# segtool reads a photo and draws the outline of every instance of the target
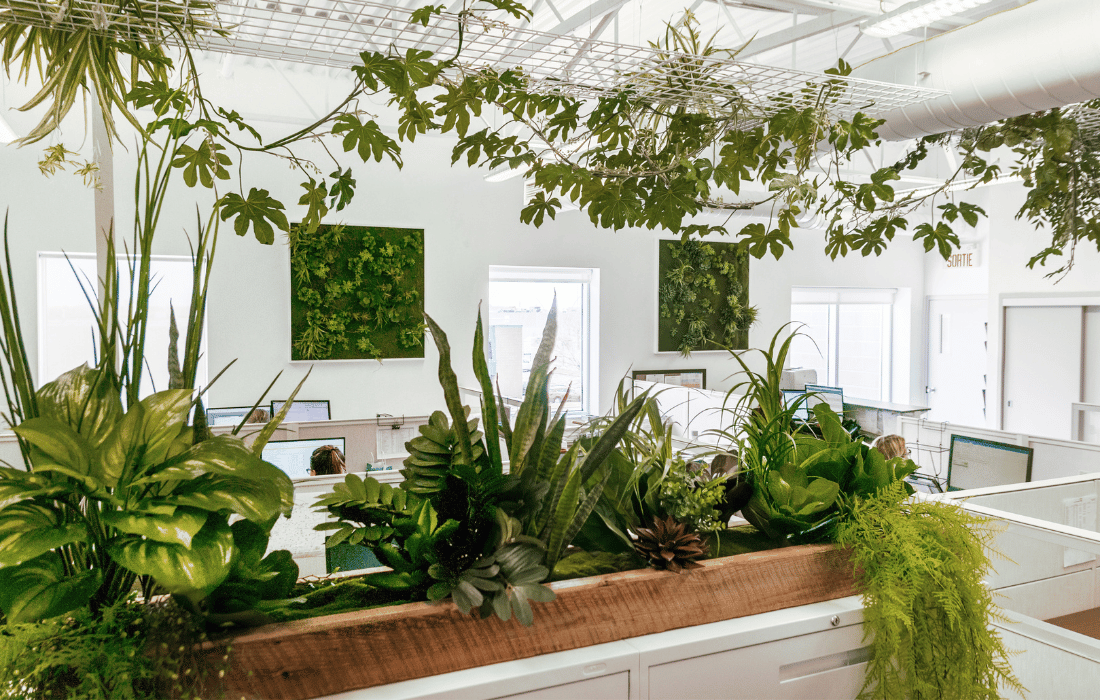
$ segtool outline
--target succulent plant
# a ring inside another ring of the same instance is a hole
[[[655,518],[651,528],[636,528],[635,533],[637,537],[635,548],[654,568],[667,569],[676,573],[689,569],[702,568],[696,560],[706,555],[706,542],[699,534],[693,531],[686,525],[670,516],[666,518]]]

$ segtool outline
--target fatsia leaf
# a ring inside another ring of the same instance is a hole
[[[31,623],[66,613],[85,606],[102,584],[102,571],[97,568],[70,575],[66,573],[60,556],[54,552],[50,552],[16,566],[6,566],[0,569],[0,607],[10,624]]]
[[[301,197],[298,204],[307,206],[307,212],[302,220],[301,225],[305,231],[310,233],[314,232],[328,211],[326,200],[329,194],[326,183],[323,179],[319,183],[311,177],[308,182],[300,184],[306,191]]]
[[[283,210],[283,204],[271,197],[266,189],[251,188],[247,197],[243,198],[235,192],[228,193],[222,197],[220,218],[223,222],[235,216],[234,227],[235,233],[243,237],[251,226],[257,240],[262,244],[272,244],[274,240],[274,232],[272,225],[285,232],[289,232],[289,225]]]
[[[225,167],[233,162],[227,155],[219,152],[225,149],[221,144],[214,143],[208,139],[204,139],[197,149],[185,144],[177,148],[175,157],[172,162],[172,167],[183,168],[183,178],[188,187],[193,187],[200,182],[204,188],[212,188],[214,184],[214,178],[227,180],[231,177]]]
[[[333,183],[329,190],[330,197],[329,208],[333,208],[337,211],[340,211],[352,201],[356,184],[356,180],[352,178],[352,171],[349,167],[346,171],[339,168],[335,171],[330,173],[329,177],[333,178]]]
[[[158,542],[131,535],[116,538],[108,544],[108,555],[125,568],[140,575],[149,575],[169,593],[183,595],[196,602],[214,590],[229,575],[234,553],[232,529],[223,519],[210,518],[193,539],[190,548],[181,545]]]
[[[336,135],[344,134],[342,145],[345,152],[356,150],[360,158],[366,163],[372,156],[376,162],[380,162],[384,156],[388,157],[400,167],[403,165],[400,148],[396,141],[382,132],[377,123],[372,120],[363,123],[355,114],[343,114],[336,119],[331,132]]]

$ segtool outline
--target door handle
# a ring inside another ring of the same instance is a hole
[[[933,393],[937,390],[935,388],[929,387],[926,386],[926,393]]]

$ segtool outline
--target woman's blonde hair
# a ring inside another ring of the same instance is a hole
[[[905,440],[902,436],[894,434],[882,435],[874,439],[870,446],[874,449],[877,449],[887,459],[891,459],[897,457],[905,457],[908,452]]]

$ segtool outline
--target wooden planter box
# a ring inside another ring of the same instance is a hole
[[[514,620],[476,620],[461,614],[450,601],[439,604],[414,603],[265,626],[232,639],[231,668],[225,679],[229,696],[283,700],[299,700],[603,643],[845,597],[856,593],[847,554],[831,545],[806,545],[704,561],[703,568],[681,574],[645,569],[553,583],[558,598],[549,604],[534,604],[535,624],[527,629]]]

